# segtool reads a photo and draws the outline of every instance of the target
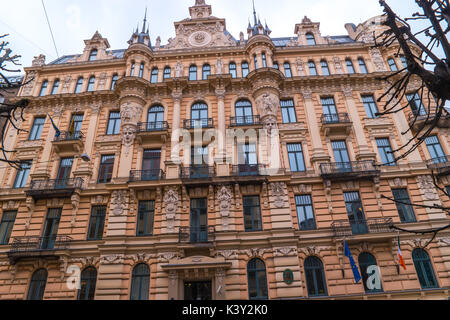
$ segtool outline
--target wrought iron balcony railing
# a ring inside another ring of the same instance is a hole
[[[427,161],[427,165],[429,169],[433,170],[435,172],[439,175],[445,175],[450,174],[450,155],[445,155],[447,156],[438,157]]]
[[[159,122],[154,122],[138,123],[137,128],[137,133],[154,132],[165,131],[169,130],[169,126],[167,121],[157,121]]]
[[[334,179],[343,179],[366,178],[372,178],[380,175],[381,172],[375,162],[376,161],[358,161],[354,162],[325,163],[320,165],[321,174],[322,178],[331,180]]]
[[[339,113],[335,114],[323,114],[321,118],[322,124],[329,124],[346,123],[351,123],[351,121],[348,114],[346,113]]]
[[[183,121],[183,128],[188,130],[191,129],[196,129],[200,128],[201,129],[210,128],[214,128],[214,122],[212,118],[207,118],[209,119],[204,118],[206,119],[188,119]]]
[[[34,180],[31,182],[29,191],[49,191],[65,189],[82,189],[84,181],[82,178],[72,178],[74,179],[46,180]]]
[[[336,221],[332,223],[331,228],[334,234],[334,237],[343,237],[357,235],[373,233],[386,233],[394,231],[391,227],[394,225],[392,218],[379,218],[375,219],[360,220],[355,222],[343,221]]]
[[[151,170],[140,170],[130,171],[130,182],[149,181],[156,181],[165,179],[165,175],[163,170],[158,169],[155,169]]]
[[[259,115],[255,115],[253,116],[247,116],[231,117],[230,120],[230,125],[231,127],[244,126],[261,125],[260,117]]]
[[[11,245],[11,249],[8,254],[11,264],[15,264],[19,260],[23,258],[29,258],[47,256],[54,256],[56,251],[67,250],[72,240],[72,238],[68,236],[61,236],[39,237],[18,237],[14,238]]]
[[[417,128],[421,125],[426,124],[430,124],[434,122],[436,117],[436,112],[427,113],[425,110],[421,111],[421,112],[417,111],[411,112],[408,117],[409,125],[413,125],[414,122],[414,127]],[[450,114],[448,111],[444,110],[438,122],[436,123],[437,127],[450,127]]]
[[[179,232],[179,243],[204,243],[213,242],[215,239],[215,228],[211,226],[203,226],[199,227],[180,227]]]
[[[215,170],[214,166],[204,165],[192,165],[188,167],[182,167],[181,170],[181,178],[184,179],[204,179],[213,178],[215,175]]]
[[[75,132],[61,132],[59,136],[54,138],[54,142],[74,141],[75,141],[84,139],[84,135],[81,131],[77,131]]]
[[[239,165],[233,165],[232,170],[232,175],[235,176],[257,176],[262,175],[262,171],[264,170],[265,166],[261,164],[241,164]]]

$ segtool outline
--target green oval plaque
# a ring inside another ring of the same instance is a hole
[[[290,269],[286,269],[283,274],[283,278],[284,282],[288,285],[291,285],[294,281],[294,276],[293,272]]]

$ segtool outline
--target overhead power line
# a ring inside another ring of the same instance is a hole
[[[44,0],[41,0],[41,1],[44,11],[49,28],[50,32],[53,42],[58,59],[59,58],[59,54],[57,48],[53,33],[49,19],[47,13],[44,2]]]

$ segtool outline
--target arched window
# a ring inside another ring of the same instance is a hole
[[[46,92],[48,86],[48,82],[46,79],[42,84],[41,89],[39,95],[39,96],[43,96],[47,93]]]
[[[132,62],[130,70],[130,76],[134,76],[135,62]]]
[[[83,82],[83,78],[81,77],[79,78],[78,78],[75,89],[74,93],[80,93],[82,88]]]
[[[310,75],[315,76],[317,75],[317,71],[316,66],[314,62],[315,61],[310,61],[308,62]]]
[[[360,68],[361,73],[365,74],[369,73],[368,72],[365,62],[363,58],[358,58],[358,61]]]
[[[158,70],[159,72],[158,68],[153,68],[151,72],[151,77],[150,82],[153,83],[157,83],[158,81]]]
[[[379,271],[375,257],[369,253],[360,253],[358,260],[360,269],[363,283],[366,293],[381,292],[383,291],[381,279],[381,275]],[[368,282],[369,277],[372,279]]]
[[[249,67],[248,62],[245,62],[245,60],[242,64],[242,76],[243,78],[247,77],[247,76],[249,73]]]
[[[169,79],[171,76],[171,68],[169,67],[165,67],[163,75],[163,79]]]
[[[350,59],[346,59],[346,63],[349,75],[350,74],[354,74],[355,72],[354,66],[352,61]]]
[[[131,289],[130,300],[148,300],[149,298],[150,269],[147,264],[142,263],[134,267],[132,274]]]
[[[390,70],[394,72],[398,71],[398,70],[395,60],[393,58],[389,58],[388,60],[388,64],[390,68]]]
[[[292,78],[292,76],[291,67],[289,62],[285,62],[284,65],[285,74],[286,78]]]
[[[205,80],[207,80],[209,75],[211,74],[211,68],[209,64],[205,64],[203,67],[202,79]]]
[[[144,69],[145,65],[146,64],[142,63],[140,65],[139,73],[139,77],[142,78],[144,74]]]
[[[254,56],[254,62],[255,70],[258,69],[258,61],[256,53]]]
[[[324,270],[322,262],[319,258],[313,256],[309,256],[305,261],[304,266],[308,292],[309,296],[327,296],[327,291]]]
[[[116,74],[114,74],[112,78],[111,85],[111,90],[114,90],[115,86],[116,83],[118,79],[118,75]]]
[[[237,71],[236,64],[234,62],[230,62],[229,67],[229,73],[231,74],[232,78],[236,78],[237,76]]]
[[[93,267],[89,267],[84,270],[81,274],[81,286],[78,292],[78,300],[94,300],[96,286],[97,276],[97,272],[95,268]]]
[[[267,282],[266,269],[265,265],[263,261],[259,259],[254,259],[249,262],[247,268],[248,282],[249,300],[268,300],[268,289]]]
[[[307,44],[310,45],[316,45],[316,43],[314,35],[311,33],[307,33],[306,36]]]
[[[424,250],[418,248],[413,251],[412,256],[417,274],[421,285],[422,289],[434,288],[438,288],[438,284],[435,275],[428,253]]]
[[[237,125],[243,125],[252,124],[254,123],[253,119],[252,104],[247,100],[241,100],[237,102],[235,106],[236,122]]]
[[[328,65],[328,63],[324,60],[321,61],[322,74],[326,76],[330,75],[330,71]]]
[[[191,65],[189,69],[189,80],[192,81],[196,81],[197,79],[197,66],[193,65]]]
[[[201,102],[196,102],[191,108],[191,128],[204,128],[208,126],[208,107],[205,103]]]
[[[273,64],[273,68],[277,69],[278,70],[279,70],[279,66],[278,62],[275,61]]]
[[[95,61],[97,57],[98,51],[97,49],[93,49],[90,53],[88,62],[89,61]]]
[[[27,300],[43,300],[46,285],[47,277],[47,271],[44,269],[39,269],[33,273],[30,284],[28,293]]]
[[[94,91],[95,77],[96,76],[91,76],[89,80],[87,88],[87,92],[91,92]]]
[[[60,80],[58,79],[56,79],[53,84],[52,91],[51,90],[51,95],[54,95],[58,93],[58,91],[60,84]]]
[[[262,54],[262,58],[263,68],[266,68],[267,66],[267,64],[266,53],[263,52]]]
[[[150,108],[148,112],[147,122],[147,130],[153,130],[160,129],[163,127],[164,115],[164,107],[159,105]]]

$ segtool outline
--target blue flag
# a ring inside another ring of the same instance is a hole
[[[60,136],[61,132],[57,126],[55,124],[53,120],[49,114],[48,115],[51,121],[52,125],[56,132],[55,134],[55,138],[58,138]]]
[[[357,266],[356,265],[346,241],[344,239],[345,252],[345,256],[349,258],[350,263],[354,276],[356,283],[359,283],[360,279],[361,281],[361,276]]]

